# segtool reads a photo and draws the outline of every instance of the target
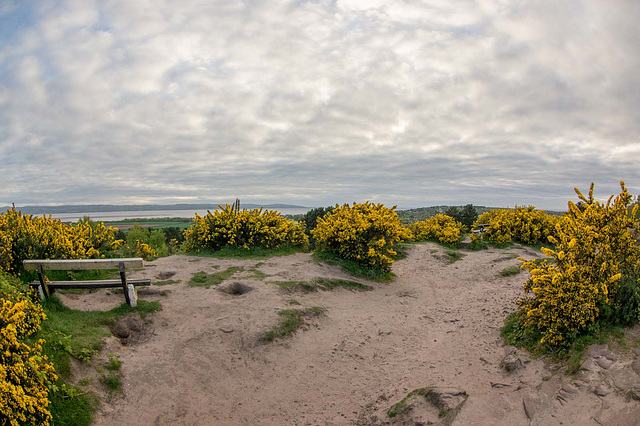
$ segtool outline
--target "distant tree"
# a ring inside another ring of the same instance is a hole
[[[448,216],[452,217],[456,220],[460,222],[468,228],[470,228],[477,219],[478,217],[478,212],[472,204],[468,204],[461,208],[452,206],[447,209],[445,213]]]
[[[302,216],[301,221],[304,221],[305,225],[305,232],[309,237],[312,244],[315,243],[311,234],[311,231],[316,228],[317,223],[318,219],[322,218],[327,214],[333,211],[334,206],[329,206],[327,207],[320,207],[309,210],[306,214]]]
[[[174,239],[178,241],[178,243],[183,243],[184,239],[183,229],[178,227],[167,227],[163,229],[165,236],[165,242],[168,244]]]

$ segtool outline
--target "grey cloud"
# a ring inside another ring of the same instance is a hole
[[[640,8],[629,1],[589,1],[510,3],[485,0],[461,5],[445,1],[415,2],[338,1],[334,2],[185,2],[148,6],[139,1],[79,2],[46,5],[33,11],[33,21],[0,43],[0,158],[5,186],[0,192],[0,204],[130,202],[185,200],[204,201],[239,197],[248,202],[286,202],[317,205],[368,199],[407,206],[471,202],[487,205],[533,204],[561,209],[573,196],[573,186],[585,188],[594,180],[603,196],[616,192],[618,179],[626,179],[631,191],[639,192],[640,97],[637,79]],[[14,13],[10,8],[0,14],[0,25]]]

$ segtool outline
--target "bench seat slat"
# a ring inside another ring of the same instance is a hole
[[[125,268],[143,268],[143,262],[142,258],[115,258],[113,259],[88,259],[66,260],[24,260],[23,263],[25,270],[36,270],[38,265],[42,265],[42,270],[84,270],[107,269],[118,269],[120,262],[124,262]]]
[[[54,281],[47,283],[48,287],[52,289],[79,288],[83,288],[87,289],[94,288],[113,288],[122,287],[122,280],[95,280],[93,281]],[[136,286],[148,286],[151,284],[150,279],[127,279],[127,283]],[[30,282],[30,286],[35,287],[41,286],[39,281]]]

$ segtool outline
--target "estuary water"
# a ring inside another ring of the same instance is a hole
[[[80,212],[74,213],[55,213],[50,216],[55,219],[59,219],[63,222],[75,222],[84,217],[90,217],[92,220],[105,222],[112,221],[118,221],[126,219],[155,218],[177,217],[184,218],[194,218],[196,213],[202,216],[206,214],[207,210],[151,210],[147,211],[123,211],[101,212],[94,212],[84,213]],[[312,208],[285,208],[281,209],[275,209],[282,214],[288,214],[293,215],[300,214],[304,214]]]

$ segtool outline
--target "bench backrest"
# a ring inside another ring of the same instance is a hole
[[[107,269],[119,269],[120,262],[124,264],[125,268],[142,268],[143,266],[142,258],[124,258],[116,259],[89,259],[67,260],[24,260],[23,263],[25,270],[37,270],[39,264],[42,266],[42,270],[84,270]]]

